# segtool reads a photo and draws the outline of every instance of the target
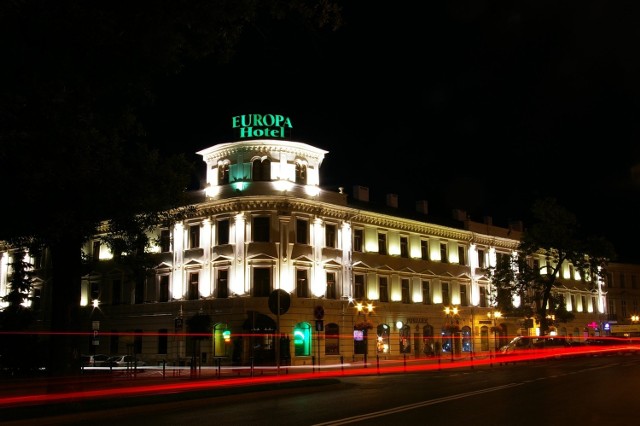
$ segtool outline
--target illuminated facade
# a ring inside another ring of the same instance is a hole
[[[226,363],[273,363],[276,357],[295,365],[360,360],[367,355],[391,358],[401,356],[425,357],[440,351],[451,351],[452,334],[455,354],[488,353],[511,335],[536,333],[534,326],[519,318],[500,317],[500,333],[495,333],[490,283],[482,270],[516,249],[521,229],[509,229],[471,221],[459,210],[447,224],[436,224],[428,215],[425,202],[418,202],[412,214],[400,213],[395,195],[389,193],[386,206],[373,206],[368,203],[368,188],[356,186],[349,197],[342,187],[337,192],[321,189],[320,167],[327,152],[304,143],[285,140],[251,139],[220,144],[198,152],[206,165],[206,187],[198,193],[194,215],[170,228],[158,228],[153,236],[160,242],[153,252],[157,262],[143,284],[137,284],[117,267],[107,249],[96,238],[84,247],[85,254],[101,261],[98,267],[82,279],[83,322],[88,336],[82,352],[115,354],[134,353],[151,365],[163,361],[181,363],[195,355],[203,365],[212,365],[219,359]],[[573,323],[560,326],[556,333],[578,339],[597,331],[585,325],[606,319],[606,298],[601,286],[589,291],[568,264],[556,292],[564,294],[568,309],[577,316]],[[212,337],[194,345],[185,334],[187,321],[197,314],[209,315],[214,325]],[[10,253],[6,248],[0,255],[0,294],[7,294]],[[34,290],[42,299],[38,310],[46,316],[47,287],[44,280],[36,280]],[[271,306],[276,289],[288,295],[278,300],[280,311]],[[444,307],[458,307],[455,316],[444,313]]]

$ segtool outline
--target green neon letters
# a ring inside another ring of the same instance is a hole
[[[257,137],[280,138],[285,138],[285,128],[291,129],[292,125],[289,117],[273,114],[246,114],[232,117],[232,128],[239,129],[239,134],[240,138],[253,138]]]

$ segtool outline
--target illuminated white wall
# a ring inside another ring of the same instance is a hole
[[[183,223],[179,222],[174,225],[173,232],[173,257],[174,267],[171,278],[172,286],[172,297],[175,299],[182,299],[185,293],[183,263],[184,259],[183,257],[184,249],[185,231]]]
[[[232,276],[229,289],[232,294],[242,295],[246,292],[250,291],[250,282],[246,282],[244,281],[250,279],[245,272],[245,261],[244,257],[246,232],[246,227],[250,227],[243,214],[237,214],[230,226],[230,236],[235,240],[231,242],[235,244],[235,261],[233,267],[231,268]]]

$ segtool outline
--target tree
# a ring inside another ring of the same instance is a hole
[[[34,313],[32,307],[28,303],[31,299],[30,295],[33,279],[33,265],[25,260],[25,252],[21,250],[13,252],[13,260],[9,265],[12,271],[8,293],[0,299],[8,305],[0,311],[0,364],[5,372],[9,371],[14,375],[22,375],[37,372],[41,364],[38,363],[38,340],[36,335],[24,333],[32,324],[34,320]]]
[[[162,157],[158,150],[149,148],[145,130],[145,119],[152,115],[155,96],[161,84],[190,65],[211,58],[223,65],[231,59],[244,32],[266,22],[275,25],[287,18],[310,24],[307,28],[334,27],[339,21],[339,9],[330,1],[213,1],[133,2],[115,1],[98,3],[73,0],[46,2],[23,0],[0,4],[0,48],[3,52],[3,65],[0,69],[0,144],[0,179],[6,183],[4,197],[12,202],[5,204],[3,223],[0,227],[0,239],[17,247],[25,236],[47,248],[51,261],[51,274],[47,279],[51,302],[51,343],[48,369],[51,374],[67,374],[80,371],[79,336],[80,283],[83,272],[82,245],[95,235],[105,220],[111,220],[112,229],[121,230],[137,223],[141,228],[127,230],[127,236],[143,235],[147,220],[134,221],[133,217],[161,218],[159,213],[186,205],[185,191],[193,177],[194,167],[182,156]]]
[[[492,300],[506,313],[528,317],[536,317],[540,321],[542,334],[547,334],[551,321],[548,314],[553,314],[554,321],[565,322],[570,320],[574,317],[566,308],[564,298],[554,296],[552,290],[558,280],[563,264],[568,263],[572,265],[581,278],[595,286],[598,280],[604,278],[608,262],[615,257],[614,247],[605,238],[584,235],[575,215],[559,205],[555,199],[549,198],[536,201],[532,208],[533,225],[525,231],[514,256],[503,256],[488,271],[492,284],[497,288]],[[519,296],[521,301],[519,307],[514,307],[513,301],[515,296]],[[544,263],[536,263],[531,260],[535,257],[546,259]]]

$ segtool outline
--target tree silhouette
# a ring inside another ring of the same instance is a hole
[[[83,272],[82,245],[95,235],[105,220],[110,220],[114,230],[125,228],[137,215],[159,218],[158,213],[186,205],[185,190],[193,180],[194,169],[184,156],[161,156],[158,150],[149,148],[144,120],[152,113],[158,87],[168,78],[181,72],[190,65],[211,58],[218,64],[228,63],[246,30],[264,21],[274,25],[287,17],[299,18],[303,28],[316,28],[337,22],[338,8],[330,1],[251,1],[217,2],[213,1],[133,2],[114,1],[97,3],[74,0],[61,0],[53,2],[5,2],[0,5],[0,47],[4,54],[0,77],[3,85],[0,95],[0,180],[6,182],[4,220],[0,228],[0,239],[18,247],[22,238],[29,237],[47,248],[52,263],[46,291],[50,291],[52,332],[48,370],[53,375],[80,372],[79,341],[80,286]],[[127,235],[142,235],[144,230],[139,228]]]
[[[604,279],[608,262],[616,256],[612,244],[602,237],[584,235],[575,215],[559,205],[555,199],[549,198],[536,201],[532,208],[534,223],[530,228],[526,229],[519,244],[516,256],[503,256],[494,267],[487,268],[492,282],[497,289],[497,300],[499,308],[507,313],[522,315],[526,317],[536,316],[541,323],[541,334],[547,334],[552,321],[548,317],[548,313],[553,313],[556,321],[568,321],[574,316],[566,310],[564,299],[553,296],[552,290],[559,277],[564,263],[571,263],[583,281],[587,280],[594,286],[599,279]],[[546,259],[545,264],[536,265],[530,260],[535,256]],[[514,296],[519,296],[521,300],[520,308],[514,308],[512,302]]]

